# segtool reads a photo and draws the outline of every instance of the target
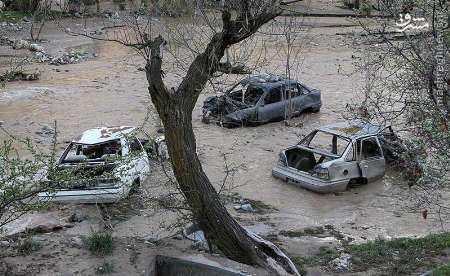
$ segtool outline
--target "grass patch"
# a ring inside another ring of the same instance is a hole
[[[294,256],[290,258],[302,276],[307,274],[307,266],[327,266],[329,262],[336,258],[340,255],[335,249],[324,246],[319,248],[319,252],[317,255],[310,257],[298,256]]]
[[[298,271],[301,275],[306,275],[307,273],[307,269],[306,271],[305,264],[307,263],[307,259],[303,258],[305,257],[297,256],[295,256],[290,258],[292,262],[293,262],[296,267]]]
[[[33,252],[37,251],[42,248],[42,245],[39,243],[35,241],[33,241],[31,237],[27,237],[26,239],[22,240],[19,244],[18,249],[18,253],[23,256],[25,256],[29,255]]]
[[[94,272],[98,275],[110,274],[114,272],[114,266],[113,264],[108,262],[104,262],[101,266],[97,267],[96,271]]]
[[[430,276],[446,276],[450,275],[450,264],[446,264],[446,265],[441,266],[436,269],[433,270]]]
[[[333,234],[328,232],[324,227],[319,226],[317,227],[309,227],[302,230],[283,230],[279,232],[280,235],[288,237],[293,237],[312,236],[317,236],[321,237],[324,236],[328,236],[327,233],[331,235]]]
[[[437,261],[435,257],[439,255],[445,249],[450,247],[450,233],[444,233],[440,234],[434,234],[421,238],[414,239],[410,238],[401,238],[388,241],[380,239],[363,244],[357,245],[350,245],[345,248],[353,257],[353,270],[358,271],[363,271],[374,267],[379,268],[390,275],[409,275],[421,269],[422,270],[426,267],[432,267]]]
[[[18,11],[2,11],[4,12],[0,12],[0,22],[18,23],[19,22],[21,21],[23,17],[27,16],[31,16],[31,14],[26,12]]]
[[[83,239],[83,241],[88,250],[95,255],[102,256],[109,255],[112,253],[113,249],[113,239],[111,233],[105,232],[94,232],[89,236]]]

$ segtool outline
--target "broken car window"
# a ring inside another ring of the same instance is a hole
[[[251,86],[238,86],[238,87],[231,92],[230,91],[229,97],[236,101],[238,101],[251,106],[255,105],[259,100],[262,95],[263,95],[264,91],[260,88],[255,87]],[[237,88],[239,87],[240,89]]]
[[[270,104],[280,102],[282,99],[282,90],[279,88],[274,88],[266,95],[264,103],[266,104]]]
[[[350,141],[342,137],[325,132],[321,131],[317,131],[313,137],[309,140],[305,141],[306,145],[310,148],[317,149],[330,154],[341,156],[349,144]]]
[[[120,140],[110,142],[98,144],[93,145],[79,144],[74,143],[70,145],[70,149],[68,153],[62,162],[65,163],[95,162],[107,161],[106,159],[119,156],[122,154]]]
[[[371,137],[372,138],[367,138],[361,141],[361,146],[362,150],[360,154],[362,159],[378,158],[382,156],[380,148],[375,138]]]

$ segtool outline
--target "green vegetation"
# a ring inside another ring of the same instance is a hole
[[[414,272],[425,267],[431,267],[438,261],[434,258],[439,255],[443,249],[450,248],[450,233],[443,233],[441,234],[434,234],[421,238],[414,239],[412,238],[401,238],[388,241],[380,239],[363,244],[347,246],[346,250],[353,256],[353,269],[357,271],[364,271],[372,267],[380,268],[387,273],[391,275],[409,275]]]
[[[430,276],[446,276],[450,275],[450,264],[446,264],[446,265],[441,266],[434,270],[432,272]]]
[[[112,253],[113,249],[113,239],[111,233],[107,232],[95,232],[83,240],[88,250],[95,255],[102,256],[109,255]]]
[[[4,12],[0,12],[0,22],[18,23],[19,22],[21,21],[23,17],[27,16],[31,16],[31,13],[27,12],[19,11],[2,11]]]
[[[306,275],[307,273],[307,269],[306,271],[305,265],[307,261],[304,257],[298,256],[293,256],[295,257],[291,257],[291,261],[293,262],[296,267],[298,271],[301,275]]]
[[[424,272],[436,267],[442,262],[439,257],[443,255],[443,251],[450,248],[450,233],[442,233],[440,234],[434,234],[421,238],[402,238],[390,240],[385,240],[379,239],[362,244],[352,245],[344,244],[344,251],[352,255],[352,272],[362,272],[370,270],[376,270],[379,275],[411,275],[415,273]],[[292,256],[292,260],[299,270],[305,274],[308,266],[318,266],[327,267],[329,262],[341,255],[336,249],[324,246],[319,248],[319,253],[313,256]],[[432,272],[431,276],[439,276],[450,275],[450,264],[446,264],[438,267]],[[293,231],[289,233],[290,237],[296,237],[300,235],[304,235],[304,232]]]
[[[301,230],[283,230],[279,232],[280,235],[288,237],[295,237],[310,236],[314,236],[321,235],[325,234],[325,229],[322,227],[311,227]]]

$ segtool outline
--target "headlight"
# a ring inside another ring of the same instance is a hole
[[[282,151],[279,155],[279,159],[278,161],[279,165],[283,166],[287,166],[288,165],[287,163],[287,159],[284,153]]]
[[[327,168],[317,167],[313,169],[312,175],[313,176],[317,177],[321,179],[328,180],[329,178],[329,172]]]

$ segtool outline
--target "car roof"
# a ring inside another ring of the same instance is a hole
[[[115,140],[117,140],[130,133],[134,131],[137,128],[130,126],[113,126],[111,127],[99,127],[87,130],[83,132],[81,136],[72,141],[73,143],[86,144],[97,144]]]
[[[271,74],[260,74],[256,75],[252,75],[240,81],[240,84],[245,85],[249,84],[250,85],[263,88],[271,88],[281,86],[287,84],[298,83],[294,80],[291,80],[282,76]]]
[[[366,122],[354,120],[353,121],[349,121],[336,123],[319,127],[317,130],[326,132],[348,138],[355,139],[366,136],[375,135],[382,131],[386,127],[382,125],[377,125]]]

